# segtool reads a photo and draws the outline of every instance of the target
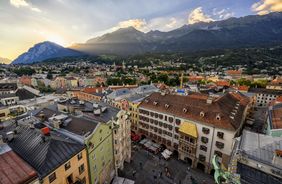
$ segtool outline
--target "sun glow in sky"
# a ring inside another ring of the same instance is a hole
[[[37,43],[48,40],[64,46],[69,46],[74,43],[82,43],[89,39],[102,34],[116,30],[122,27],[132,26],[141,31],[146,32],[152,30],[169,31],[187,24],[192,24],[201,21],[207,22],[226,19],[232,17],[239,17],[252,14],[264,14],[277,11],[282,11],[282,0],[172,0],[90,0],[24,0],[0,0],[0,57],[14,59],[21,54]]]

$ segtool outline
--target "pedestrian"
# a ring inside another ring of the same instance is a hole
[[[161,171],[159,175],[160,177],[161,179],[162,177],[162,173]]]
[[[179,180],[179,184],[181,184],[181,180]]]
[[[139,164],[141,171],[142,169],[142,162],[140,162]]]

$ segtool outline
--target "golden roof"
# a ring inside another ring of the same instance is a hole
[[[179,130],[179,131],[183,133],[191,136],[195,138],[197,138],[198,137],[197,128],[195,124],[188,122],[185,122],[181,123]]]

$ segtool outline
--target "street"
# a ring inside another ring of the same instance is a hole
[[[202,171],[195,169],[190,169],[188,172],[188,164],[178,160],[175,158],[171,158],[167,161],[163,159],[159,159],[158,155],[155,155],[141,148],[139,150],[132,153],[132,163],[126,163],[123,171],[122,172],[123,177],[128,178],[134,180],[138,184],[181,184],[192,184],[191,177],[195,180],[193,183],[204,184],[202,183],[209,184],[213,184],[214,182],[212,176],[202,172]]]

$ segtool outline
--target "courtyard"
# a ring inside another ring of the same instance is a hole
[[[131,163],[125,163],[124,169],[119,173],[120,176],[134,180],[136,184],[193,184],[213,184],[214,182],[212,176],[205,173],[200,170],[196,169],[192,169],[188,168],[188,164],[181,161],[174,157],[173,157],[168,160],[161,159],[159,156],[145,150],[137,146],[136,150],[132,152],[132,159]]]

